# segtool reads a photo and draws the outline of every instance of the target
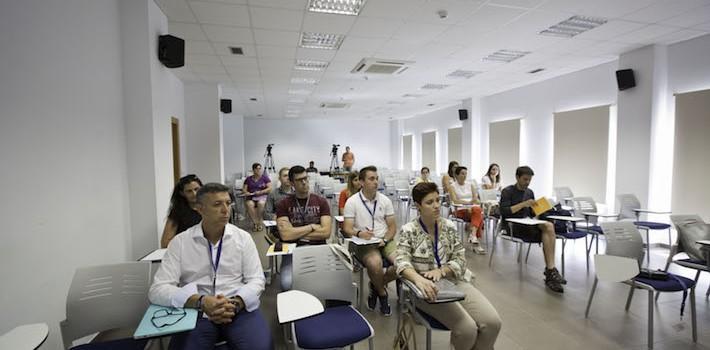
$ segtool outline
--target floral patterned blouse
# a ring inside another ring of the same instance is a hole
[[[398,235],[398,241],[396,259],[397,274],[400,275],[406,268],[411,268],[420,273],[438,268],[434,255],[434,249],[433,240],[424,230],[419,222],[419,216],[410,222],[402,226]],[[455,278],[459,280],[463,279],[466,269],[465,247],[460,240],[455,223],[441,217],[438,222],[439,228],[439,236],[438,251],[440,260],[442,267],[446,265],[453,271]]]

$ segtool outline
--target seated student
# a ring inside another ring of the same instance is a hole
[[[485,253],[478,240],[481,236],[483,228],[483,216],[481,207],[473,204],[480,204],[478,197],[477,190],[474,184],[467,181],[467,167],[457,167],[454,172],[455,176],[455,181],[450,187],[450,199],[452,204],[461,205],[473,205],[472,207],[459,209],[455,212],[456,217],[470,221],[470,226],[471,232],[469,236],[469,242],[473,243],[475,252],[481,254]]]
[[[367,302],[367,306],[370,310],[374,310],[379,299],[381,312],[386,316],[391,315],[391,310],[386,289],[388,283],[396,279],[396,274],[392,265],[383,274],[383,259],[387,259],[393,265],[396,246],[394,239],[396,231],[396,225],[393,206],[389,198],[378,191],[378,181],[377,168],[373,166],[368,166],[361,169],[359,173],[359,179],[362,189],[359,193],[350,197],[345,204],[344,213],[343,233],[348,237],[358,237],[364,239],[379,238],[383,241],[376,245],[356,246],[354,252],[367,269],[370,280],[370,292]]]
[[[266,200],[268,195],[272,190],[271,181],[267,175],[262,172],[262,166],[258,163],[253,163],[252,167],[253,175],[248,177],[244,182],[243,193],[246,199],[245,202],[248,214],[254,225],[253,230],[256,231],[261,231],[263,228],[262,221]]]
[[[432,304],[420,300],[416,301],[417,307],[433,317],[451,330],[451,342],[456,350],[485,349],[493,349],[501,327],[502,322],[497,312],[484,295],[465,279],[466,273],[465,249],[459,238],[455,224],[444,218],[440,218],[440,200],[437,185],[433,183],[419,183],[412,189],[412,196],[420,216],[402,226],[398,238],[396,265],[398,275],[412,282],[432,301],[436,300],[438,290],[435,283],[444,278],[455,284],[454,288],[465,294],[465,299],[455,302]]]
[[[492,163],[489,167],[486,173],[481,180],[482,188],[487,190],[494,189],[500,191],[502,187],[500,181],[500,168],[498,164]]]
[[[340,192],[338,205],[339,211],[339,215],[344,215],[344,209],[347,199],[353,195],[359,192],[361,188],[361,185],[359,179],[359,174],[355,172],[350,172],[352,173],[348,173],[347,180],[347,187]]]
[[[195,175],[190,174],[180,178],[174,188],[170,201],[170,205],[168,217],[165,224],[161,239],[161,248],[166,248],[171,240],[178,234],[197,224],[201,219],[199,213],[193,209],[196,207],[196,195],[202,184],[201,180]]]
[[[454,183],[455,179],[455,175],[454,172],[455,170],[459,165],[457,161],[450,161],[448,165],[448,169],[446,174],[442,177],[442,190],[445,194],[449,194],[450,192],[450,186]]]
[[[265,218],[268,220],[276,220],[276,209],[279,202],[284,198],[293,193],[293,189],[289,180],[288,175],[289,167],[284,167],[279,170],[279,178],[280,186],[275,190],[269,193],[266,201],[265,212]]]
[[[560,293],[564,291],[561,285],[568,283],[555,267],[555,249],[556,237],[553,224],[548,222],[536,226],[513,224],[513,236],[521,238],[528,241],[542,242],[544,258],[546,267],[544,273],[546,286],[553,291]],[[535,202],[533,190],[529,189],[529,185],[534,174],[533,170],[527,166],[521,166],[516,169],[516,184],[508,186],[502,190],[500,202],[500,211],[503,219],[512,218],[516,218],[535,217],[534,213],[531,207]]]
[[[307,172],[301,165],[291,167],[288,173],[289,180],[294,188],[294,193],[287,196],[278,203],[276,211],[278,229],[281,241],[288,243],[297,243],[297,245],[304,245],[325,244],[331,233],[331,219],[329,202],[324,198],[310,192]],[[291,255],[284,255],[282,260],[281,277],[281,285],[284,290],[290,289],[292,284]]]
[[[318,169],[314,167],[314,161],[310,161],[309,163],[309,167],[306,170],[307,173],[318,173]]]
[[[420,177],[417,177],[415,181],[415,185],[416,184],[424,182],[431,182],[431,180],[429,178],[430,173],[430,169],[427,167],[422,167],[420,171]]]
[[[191,331],[173,335],[170,344],[170,349],[212,349],[218,339],[225,339],[232,349],[273,349],[270,327],[259,310],[261,294],[264,290],[265,281],[257,251],[250,234],[229,223],[231,201],[228,187],[220,184],[210,183],[200,188],[197,194],[197,210],[203,220],[176,237],[171,241],[150,288],[149,297],[151,303],[168,307],[196,308],[200,311],[195,329]]]

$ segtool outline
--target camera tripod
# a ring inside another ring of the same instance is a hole
[[[273,144],[268,144],[266,150],[263,167],[266,173],[272,174],[276,173],[276,169],[274,163],[272,154],[271,149],[272,151]]]
[[[332,173],[333,171],[337,172],[340,170],[339,163],[337,155],[338,150],[337,145],[333,145],[333,147],[331,151],[331,158],[329,171]]]

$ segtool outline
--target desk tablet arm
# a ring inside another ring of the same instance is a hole
[[[459,301],[465,299],[464,293],[447,291],[442,293],[441,290],[435,301],[429,301],[424,292],[419,289],[414,282],[412,282],[406,279],[402,278],[401,280],[404,286],[412,292],[412,293],[417,299],[422,300],[430,304],[435,304],[452,302]]]

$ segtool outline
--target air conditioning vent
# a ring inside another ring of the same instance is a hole
[[[409,68],[409,65],[415,62],[410,61],[390,60],[386,59],[368,58],[364,58],[354,67],[351,73],[360,74],[383,74],[385,75],[400,74]]]
[[[320,104],[321,109],[322,108],[331,109],[342,109],[347,108],[351,105],[349,103],[335,102],[324,102]]]

